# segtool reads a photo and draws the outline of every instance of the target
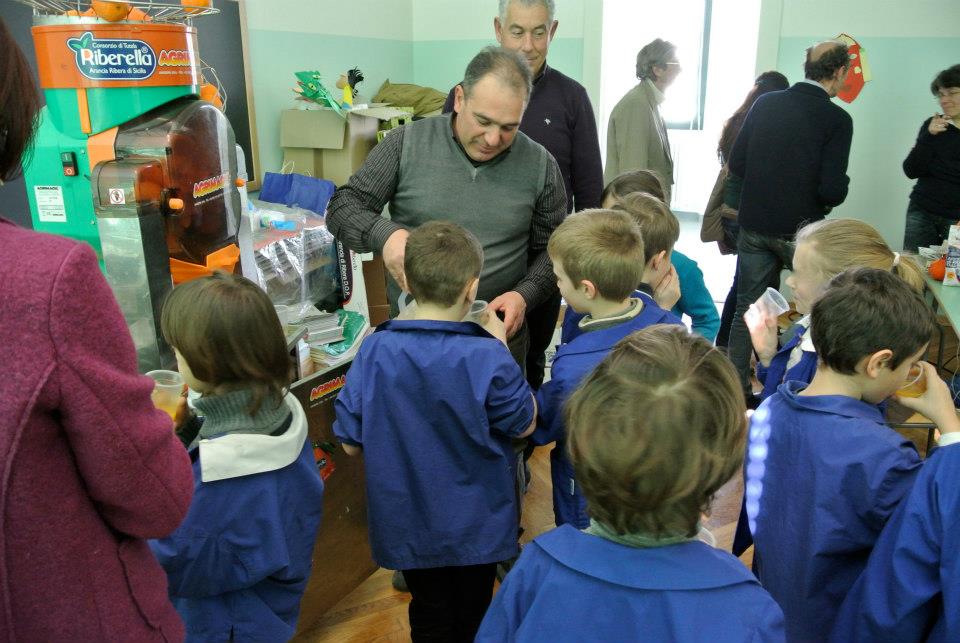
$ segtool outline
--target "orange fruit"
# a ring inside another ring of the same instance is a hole
[[[131,11],[129,15],[127,16],[127,20],[132,21],[138,21],[147,22],[152,20],[149,14],[138,8],[134,7]]]
[[[92,0],[91,7],[98,17],[109,22],[116,22],[125,19],[132,9],[131,5],[125,2],[118,2],[110,0]]]
[[[928,269],[928,272],[932,278],[938,281],[942,281],[944,279],[946,267],[946,260],[942,256],[941,258],[931,263]]]
[[[203,100],[211,103],[222,110],[223,106],[223,103],[218,91],[217,87],[209,83],[203,83],[200,88],[200,98]]]
[[[181,0],[181,5],[186,8],[186,13],[192,14],[195,13],[199,13],[200,9],[209,7],[211,4],[211,0]]]

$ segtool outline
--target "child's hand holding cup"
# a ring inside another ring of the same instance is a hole
[[[767,288],[763,295],[754,303],[750,306],[744,317],[744,321],[749,331],[753,346],[762,364],[767,367],[777,351],[777,324],[779,316],[789,311],[789,305],[784,297],[774,288]]]
[[[939,376],[935,367],[927,362],[919,362],[911,368],[903,385],[896,393],[899,402],[905,407],[921,414],[930,419],[939,429],[941,433],[960,431],[960,420],[953,402],[953,396],[947,384]]]
[[[154,388],[151,397],[155,407],[167,413],[177,426],[186,412],[186,399],[185,395],[186,389],[184,380],[179,372],[167,370],[154,370],[145,374],[154,380]]]

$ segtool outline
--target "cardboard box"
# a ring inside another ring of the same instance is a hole
[[[370,326],[376,326],[388,319],[390,309],[386,293],[386,272],[381,256],[375,256],[371,260],[363,262],[363,273],[366,290],[368,307],[370,315]]]
[[[377,142],[377,131],[381,121],[388,121],[406,113],[391,107],[373,106],[366,109],[349,110],[345,119],[331,109],[285,110],[281,112],[281,143],[284,153],[284,164],[293,163],[291,171],[329,180],[340,186],[362,165],[369,151]]]

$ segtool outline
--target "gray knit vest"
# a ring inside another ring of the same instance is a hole
[[[510,149],[476,168],[454,139],[450,115],[421,120],[405,126],[397,188],[390,205],[391,220],[410,229],[430,220],[444,220],[459,224],[477,236],[484,250],[484,263],[477,298],[489,301],[514,288],[527,272],[529,239],[534,208],[546,182],[548,152],[519,131]]]

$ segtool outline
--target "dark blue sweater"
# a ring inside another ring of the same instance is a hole
[[[927,119],[923,124],[914,147],[903,163],[903,167],[906,177],[918,180],[910,195],[910,200],[926,212],[955,220],[960,219],[960,129],[952,125],[947,127],[946,131],[936,135],[930,134],[928,128],[931,119]]]
[[[544,147],[556,160],[562,174],[566,191],[568,212],[599,207],[603,183],[603,176],[596,123],[589,97],[581,84],[545,64],[542,73],[534,80],[533,91],[520,125],[520,131]],[[455,89],[451,89],[443,109],[444,114],[453,111]]]
[[[846,173],[853,130],[852,120],[848,113],[833,103],[825,90],[807,82],[800,82],[786,90],[765,94],[754,103],[734,144],[729,164],[731,173],[742,179],[742,191],[738,211],[739,223],[744,229],[765,234],[791,236],[805,223],[822,219],[834,207],[842,203],[847,196],[849,179]]]

